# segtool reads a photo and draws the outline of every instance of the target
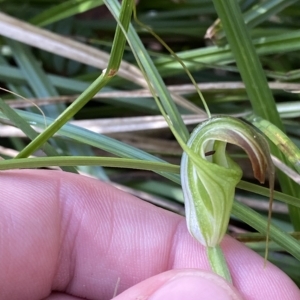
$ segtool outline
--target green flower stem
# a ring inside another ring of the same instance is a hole
[[[220,246],[218,245],[214,247],[206,247],[207,251],[207,253],[212,270],[217,274],[224,278],[230,283],[232,283],[232,279],[228,268],[227,263],[222,250]]]
[[[109,79],[105,77],[105,74],[101,74],[101,76],[94,81],[89,88],[82,93],[68,108],[61,113],[62,114],[40,134],[19,153],[15,158],[24,158],[29,156],[37,150],[50,138],[66,123],[95,95],[98,91],[106,85]]]
[[[123,168],[129,168],[156,171],[175,173],[179,173],[179,166],[167,163],[159,162],[148,161],[135,159],[117,158],[111,157],[101,157],[79,156],[56,156],[54,157],[48,157],[26,158],[3,160],[0,161],[0,170],[16,169],[27,168],[34,168],[54,166],[79,166],[98,165],[106,167]]]
[[[237,65],[245,85],[248,96],[255,114],[269,121],[284,132],[284,128],[281,120],[276,108],[275,101],[267,83],[266,77],[254,47],[249,33],[247,29],[239,7],[238,1],[234,0],[213,0],[214,5],[223,26],[229,44],[236,61]],[[299,196],[300,191],[298,185],[291,180],[282,172],[278,172],[278,178],[283,192],[295,196]],[[289,206],[291,220],[296,230],[300,230],[300,209]],[[287,163],[287,161],[277,147],[271,144],[271,152],[281,160]]]
[[[26,147],[15,157],[17,158],[22,158],[27,157],[39,148],[50,138],[67,122],[100,90],[115,76],[119,68],[123,55],[126,39],[123,34],[121,28],[117,25],[115,36],[107,69],[103,70],[102,74],[71,104],[53,123],[46,128],[46,130],[37,137]],[[121,9],[120,17],[120,21],[122,25],[127,31],[130,23],[133,6],[133,1],[131,0],[129,1],[123,1]]]
[[[137,34],[133,26],[130,24],[127,35],[128,42],[147,83],[148,81],[148,86],[154,97],[159,98],[162,106],[169,118],[173,125],[175,129],[183,140],[187,141],[189,134],[186,126],[184,123],[176,105],[173,98],[177,98],[178,102],[182,103],[183,107],[186,103],[192,109],[189,104],[184,101],[177,95],[173,94],[172,97],[166,86],[160,74],[156,68],[143,43]],[[118,23],[119,15],[120,5],[118,0],[105,0],[105,4],[115,18]]]

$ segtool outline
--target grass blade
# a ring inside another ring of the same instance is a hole
[[[157,162],[142,160],[120,158],[108,157],[100,157],[78,156],[57,156],[55,157],[46,157],[30,158],[12,159],[0,161],[0,170],[16,169],[27,168],[36,168],[54,166],[87,166],[96,165],[108,167],[119,168],[129,168],[145,170],[151,171],[162,172],[179,173],[180,169],[178,165],[168,164],[170,163]]]
[[[38,135],[38,134],[35,130],[31,128],[31,126],[27,124],[27,122],[12,109],[0,98],[0,107],[2,112],[6,115],[8,119],[12,122],[26,134],[31,140],[35,139]],[[43,150],[47,155],[52,156],[56,156],[60,155],[57,152],[50,144],[46,143],[47,144],[44,144]],[[77,173],[76,169],[72,167],[65,167],[63,168],[65,171]]]
[[[30,20],[30,23],[37,26],[45,26],[58,21],[80,13],[82,13],[99,6],[103,5],[103,0],[69,0],[54,6],[44,11]]]
[[[242,16],[237,0],[230,0],[226,1],[220,0],[213,0],[215,7],[224,27],[229,44],[231,48],[242,77],[245,84],[247,93],[253,109],[254,113],[262,117],[277,126],[280,130],[284,131],[283,124],[277,111],[274,99],[269,87],[260,62],[256,53]],[[300,195],[300,192],[298,186],[284,174],[278,171],[278,177],[283,191],[294,196]],[[300,230],[300,209],[289,206],[291,220],[296,230]],[[286,162],[286,160],[279,150],[271,144],[270,146],[272,153],[280,159]]]

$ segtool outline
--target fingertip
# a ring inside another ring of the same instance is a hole
[[[184,299],[195,300],[200,298],[204,300],[208,299],[223,300],[241,300],[242,298],[235,288],[224,280],[223,278],[209,272],[196,269],[187,269],[183,270],[173,270],[165,272],[150,278],[136,285],[114,298],[118,300],[129,299],[137,299],[160,300],[166,299],[171,300],[179,300]]]

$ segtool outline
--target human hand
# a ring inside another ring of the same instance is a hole
[[[218,276],[210,273],[205,249],[189,235],[183,217],[156,207],[99,181],[81,176],[57,171],[34,170],[0,172],[1,195],[0,206],[0,286],[0,300],[29,299],[111,299],[117,288],[117,300],[150,299],[154,300],[165,299],[171,300],[180,299],[278,299],[283,300],[300,299],[300,294],[296,285],[282,271],[268,262],[265,269],[263,258],[230,237],[225,238],[222,245],[232,276],[235,289]]]

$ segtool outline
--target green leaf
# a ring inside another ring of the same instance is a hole
[[[93,8],[103,5],[103,0],[69,0],[54,6],[44,11],[40,14],[31,19],[30,22],[34,25],[41,26],[45,26],[58,21],[69,17],[77,14],[85,12]]]

